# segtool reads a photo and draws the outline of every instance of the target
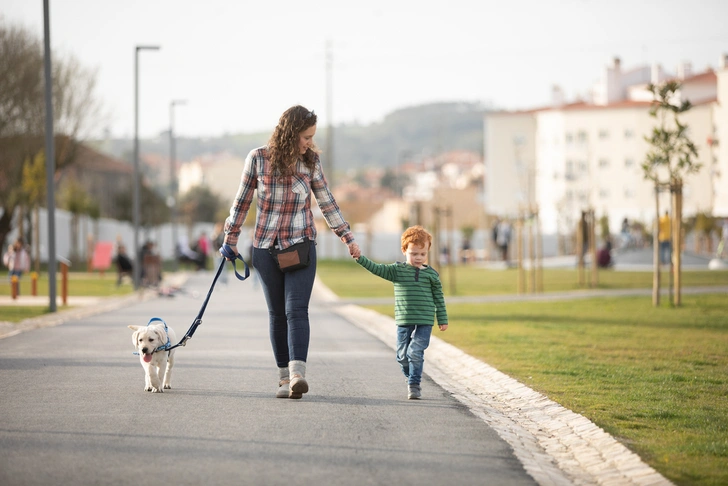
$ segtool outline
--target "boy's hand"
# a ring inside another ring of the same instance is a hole
[[[440,331],[446,331],[448,327],[448,324],[440,324],[442,325],[438,325]]]
[[[351,242],[353,243],[348,244],[349,251],[351,256],[355,259],[357,259],[361,256],[361,252],[359,246],[356,242]]]

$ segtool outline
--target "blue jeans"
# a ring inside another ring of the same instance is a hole
[[[400,365],[404,375],[407,377],[409,385],[420,385],[424,361],[424,352],[429,345],[433,325],[411,325],[409,326],[397,326],[397,335],[396,358]]]
[[[306,361],[309,347],[310,331],[308,309],[316,272],[316,256],[315,243],[310,248],[310,265],[302,269],[286,273],[281,272],[276,262],[267,249],[253,248],[253,258],[255,269],[259,275],[268,308],[269,318],[270,338],[276,362],[278,367],[287,367],[290,361],[295,360]]]
[[[660,262],[663,264],[669,264],[671,261],[671,241],[659,241],[659,252]]]

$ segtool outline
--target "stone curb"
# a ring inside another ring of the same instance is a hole
[[[527,472],[542,486],[584,485],[635,485],[644,486],[673,484],[610,435],[583,416],[573,412],[433,335],[427,354],[426,374],[495,430],[511,447]],[[337,305],[338,297],[318,280],[314,289],[316,297],[330,304],[333,311],[381,340],[393,349],[396,340],[394,319],[354,305]]]

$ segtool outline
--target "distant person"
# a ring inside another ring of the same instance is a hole
[[[658,235],[659,255],[660,263],[664,265],[670,264],[671,260],[671,223],[668,211],[665,211],[664,215],[658,219]]]
[[[597,253],[597,263],[599,268],[609,268],[613,266],[613,261],[611,255],[612,245],[611,240],[607,240],[604,245]]]
[[[495,254],[499,252],[498,239],[498,231],[499,219],[495,217],[491,230],[491,239],[492,243],[493,255],[492,259],[495,259]]]
[[[512,231],[510,223],[504,219],[499,222],[497,229],[497,244],[499,249],[501,253],[501,257],[504,262],[508,262],[508,250]]]
[[[133,278],[133,265],[132,261],[129,257],[123,244],[119,244],[117,248],[117,254],[114,259],[117,267],[117,286],[121,286],[122,278],[125,275],[129,276]]]
[[[621,225],[620,235],[622,240],[622,247],[627,248],[631,246],[632,240],[630,226],[628,218],[625,217],[622,222]]]
[[[8,249],[3,256],[3,264],[9,269],[9,278],[12,283],[12,277],[16,276],[18,280],[17,295],[20,295],[20,287],[19,283],[23,273],[30,271],[30,257],[22,239],[18,238],[12,245],[9,245]]]
[[[426,264],[428,255],[432,242],[432,236],[421,226],[411,226],[401,235],[401,249],[405,258],[405,263],[381,264],[375,263],[362,254],[356,261],[370,272],[386,280],[393,282],[395,295],[395,323],[397,327],[396,358],[408,383],[408,399],[419,399],[421,395],[421,379],[424,361],[424,351],[429,346],[432,329],[436,319],[440,331],[446,331],[448,327],[448,320],[442,287],[439,275],[433,268]]]
[[[211,251],[211,245],[210,241],[207,236],[207,234],[203,231],[200,235],[198,239],[195,247],[195,251],[201,256],[202,264],[203,269],[207,268],[207,260],[209,255]]]
[[[180,263],[189,263],[194,264],[197,270],[202,270],[204,267],[204,260],[202,255],[197,253],[189,247],[188,241],[185,236],[180,236],[176,248],[176,257]]]
[[[219,222],[215,224],[212,236],[213,246],[215,251],[217,251],[221,248],[224,243],[224,238],[225,236],[223,223]],[[224,267],[221,273],[219,281],[223,284],[228,284],[228,271]],[[221,261],[222,261],[226,258],[221,255],[218,261],[218,267]],[[217,269],[217,266],[214,268]]]

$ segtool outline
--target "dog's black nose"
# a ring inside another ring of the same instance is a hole
[[[144,354],[148,354],[148,349],[149,348],[145,347],[143,349],[142,347],[142,351]]]

